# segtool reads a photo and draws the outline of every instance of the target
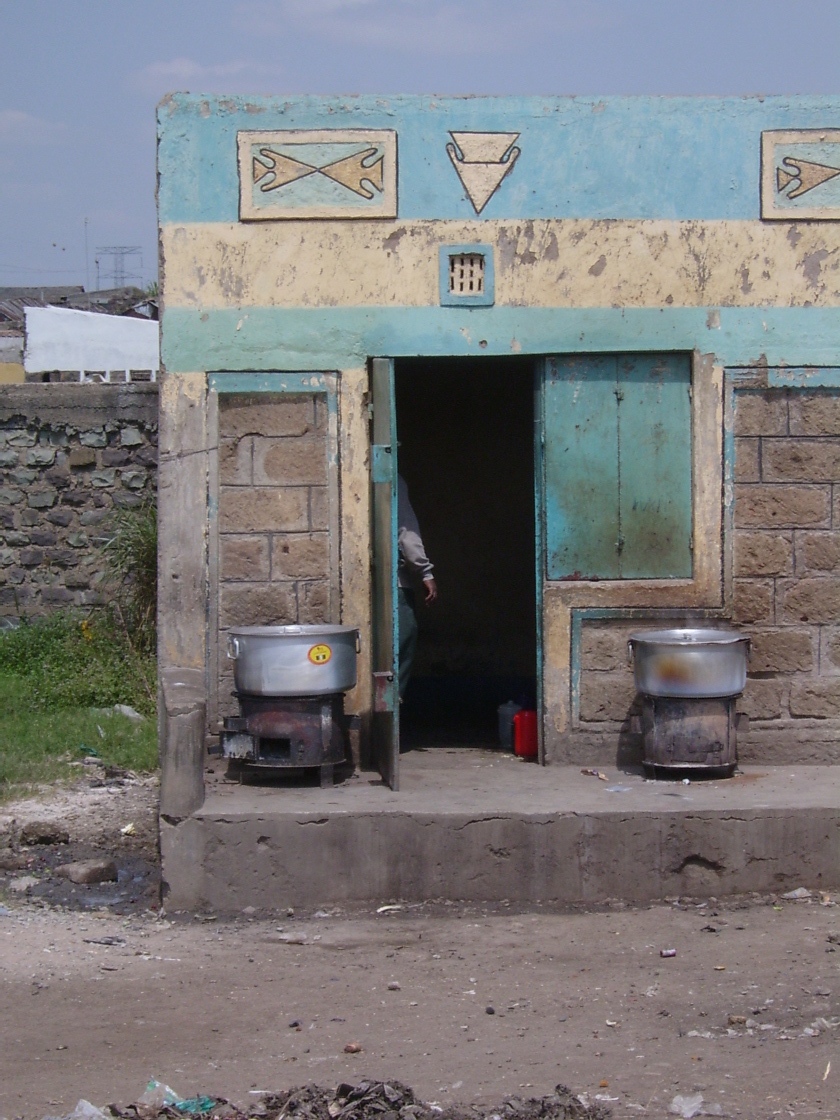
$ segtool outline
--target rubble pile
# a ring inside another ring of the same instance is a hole
[[[180,1099],[166,1086],[156,1083],[136,1103],[124,1108],[112,1104],[101,1111],[84,1101],[65,1120],[186,1120],[191,1117],[207,1120],[609,1120],[610,1110],[598,1104],[590,1104],[560,1084],[552,1094],[538,1098],[508,1097],[498,1106],[441,1105],[419,1101],[410,1087],[398,1082],[363,1079],[356,1084],[342,1083],[335,1089],[309,1084],[285,1092],[260,1094],[255,1104],[245,1112],[222,1098],[206,1097]]]

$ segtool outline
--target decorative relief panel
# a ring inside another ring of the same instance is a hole
[[[813,130],[767,131],[762,133],[762,163],[761,218],[790,221],[799,219],[840,220],[840,130]]]
[[[389,130],[287,130],[283,131],[245,131],[237,133],[240,191],[240,216],[242,220],[393,218],[397,216],[397,134]]]

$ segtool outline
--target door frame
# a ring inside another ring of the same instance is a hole
[[[395,394],[395,358],[370,358],[369,365],[371,435],[370,483],[371,495],[371,760],[385,782],[396,791],[399,787],[399,618],[397,594],[397,509],[398,433]],[[545,716],[544,689],[543,617],[545,569],[545,539],[543,465],[544,432],[542,399],[546,356],[534,355],[531,387],[533,423],[533,488],[535,548],[535,664],[539,765],[546,763],[544,727]],[[391,483],[390,559],[379,553],[385,536],[384,494]],[[386,585],[390,587],[391,628],[380,625],[387,616]],[[377,515],[377,496],[381,504]],[[442,357],[434,354],[429,360]]]
[[[370,471],[371,497],[371,679],[372,689],[371,744],[372,759],[384,782],[393,790],[399,790],[399,633],[397,571],[397,481],[398,477],[396,413],[394,387],[394,360],[390,358],[373,358],[370,363],[371,452]]]

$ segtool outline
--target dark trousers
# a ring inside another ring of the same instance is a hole
[[[418,639],[418,627],[415,610],[415,593],[410,589],[399,587],[398,592],[399,675],[399,689],[400,699],[404,696],[409,680],[416,652]]]

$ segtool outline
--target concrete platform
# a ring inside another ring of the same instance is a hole
[[[603,767],[606,782],[572,767],[540,767],[500,752],[459,747],[411,751],[401,757],[401,791],[390,792],[373,773],[361,772],[324,791],[313,784],[243,785],[214,780],[202,807],[184,820],[161,818],[161,842],[168,908],[225,911],[315,906],[348,901],[423,900],[433,898],[591,903],[615,897],[638,901],[683,894],[697,896],[840,887],[840,766],[746,767],[732,778],[707,781],[646,780],[643,774]]]

